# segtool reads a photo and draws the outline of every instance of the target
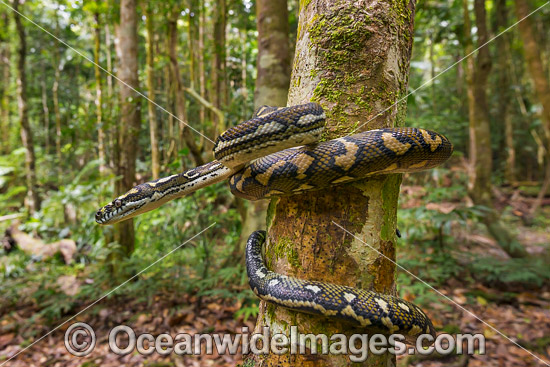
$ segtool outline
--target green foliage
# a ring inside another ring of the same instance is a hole
[[[472,273],[476,278],[488,284],[497,285],[508,284],[508,286],[518,286],[524,288],[529,285],[533,288],[537,288],[550,282],[550,270],[547,259],[541,258],[513,259],[504,260],[487,257],[483,257],[474,260],[470,265]]]

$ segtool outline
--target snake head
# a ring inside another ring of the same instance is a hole
[[[147,182],[134,187],[126,193],[118,197],[98,210],[95,215],[96,222],[101,225],[108,225],[117,223],[121,221],[126,220],[143,213],[154,209],[161,205],[164,202],[161,200],[157,200],[152,189]]]

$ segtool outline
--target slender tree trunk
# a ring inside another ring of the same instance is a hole
[[[8,138],[10,126],[10,102],[8,86],[10,85],[10,45],[7,35],[0,35],[0,61],[1,69],[0,73],[3,83],[0,83],[0,133],[4,138],[0,153],[8,154],[11,150],[10,143]],[[9,29],[9,16],[8,12],[3,12],[1,15],[0,21],[5,30]]]
[[[37,189],[36,168],[36,162],[32,132],[28,118],[27,95],[27,84],[25,67],[26,61],[26,37],[25,30],[18,12],[19,12],[20,0],[14,0],[13,4],[16,29],[19,40],[19,46],[17,52],[18,56],[17,63],[17,87],[18,107],[21,125],[21,137],[23,146],[26,150],[25,159],[25,171],[27,190],[27,194],[26,205],[32,215],[40,209],[40,201]]]
[[[135,91],[130,88],[139,89],[138,66],[138,45],[136,0],[121,0],[120,9],[120,23],[117,30],[118,34],[117,52],[118,60],[118,78],[126,84],[119,83],[121,105],[120,134],[118,138],[120,149],[120,160],[116,174],[122,176],[121,180],[116,183],[115,192],[120,195],[135,185],[135,178],[137,147],[135,143],[138,139],[140,128],[140,121],[141,99]],[[127,257],[134,251],[134,232],[133,219],[116,224],[116,240],[122,247],[123,252]]]
[[[105,36],[105,46],[106,68],[108,72],[106,76],[107,86],[107,99],[105,105],[103,120],[104,120],[104,128],[107,132],[107,137],[110,154],[108,154],[109,160],[108,164],[114,171],[117,166],[118,152],[116,146],[116,142],[118,138],[117,124],[113,124],[114,117],[113,106],[115,102],[113,95],[113,78],[111,75],[113,71],[112,68],[112,52],[111,29],[107,21],[104,28]],[[115,132],[112,131],[114,126]]]
[[[359,125],[363,131],[403,123],[406,104],[400,104],[381,112],[406,93],[413,35],[414,2],[395,2],[387,0],[365,0],[338,2],[327,0],[300,1],[299,31],[288,101],[289,106],[313,100],[321,103],[327,114],[326,140],[352,133]],[[401,175],[388,175],[316,192],[272,199],[268,211],[267,261],[274,271],[303,278],[375,290],[385,293],[395,293],[395,266],[379,253],[395,260],[395,245],[396,211]],[[261,302],[256,332],[263,326],[288,334],[290,325],[297,325],[300,333],[328,334],[342,333],[348,336],[357,330],[344,323],[334,322],[327,323],[325,318],[290,311]],[[282,355],[270,354],[264,357],[255,357],[259,366],[351,366],[347,355]],[[355,366],[387,366],[395,363],[395,357],[388,354],[378,355],[370,354],[365,362],[353,364]],[[380,252],[373,251],[343,232],[339,224]]]
[[[290,80],[290,61],[289,20],[287,4],[287,0],[256,0],[256,13],[258,36],[257,76],[255,88],[255,108],[265,105],[285,106],[287,99]],[[244,253],[247,237],[255,230],[265,228],[265,220],[268,200],[260,200],[249,203],[243,220],[241,240],[238,253]]]
[[[59,88],[60,72],[61,65],[60,64],[60,56],[57,50],[53,52],[55,53],[54,60],[54,66],[55,70],[54,75],[54,81],[52,87],[52,99],[54,107],[55,127],[55,140],[56,154],[58,165],[58,171],[61,172],[62,161],[61,146],[61,140],[62,134],[61,129],[62,121],[59,103],[59,99],[58,92]]]
[[[471,170],[469,186],[470,195],[475,203],[479,205],[491,206],[492,199],[491,190],[492,159],[490,125],[489,121],[487,97],[486,93],[488,77],[492,66],[488,47],[482,47],[476,57],[467,58],[467,73],[470,131],[470,160]],[[478,29],[478,45],[485,43],[488,38],[486,22],[485,0],[475,0],[476,25]],[[465,19],[466,55],[473,51],[473,46],[470,33],[471,25],[469,12],[467,8],[468,1],[464,0]]]
[[[514,238],[503,225],[493,207],[491,185],[492,163],[492,157],[490,127],[487,98],[487,82],[492,65],[488,47],[481,47],[476,57],[469,57],[466,61],[466,71],[469,117],[470,125],[470,172],[469,193],[474,203],[487,208],[483,221],[492,237],[496,239],[500,246],[512,257],[527,257],[527,252]],[[485,0],[475,0],[474,7],[478,39],[478,46],[486,43],[488,39],[488,33],[486,19]],[[474,47],[471,38],[471,23],[468,8],[468,0],[463,0],[465,47],[465,54],[472,53]]]
[[[101,26],[100,21],[100,15],[96,12],[94,15],[95,24],[94,25],[94,60],[95,64],[94,66],[96,89],[96,97],[95,101],[96,109],[96,123],[98,134],[98,157],[100,162],[99,169],[100,175],[105,175],[106,171],[105,137],[105,132],[102,111],[103,105],[101,71],[99,67],[100,59],[100,36],[101,38],[100,29]]]
[[[537,43],[533,30],[532,18],[526,18],[530,12],[529,5],[526,0],[515,0],[517,17],[520,19],[525,18],[519,24],[520,35],[523,41],[523,46],[528,69],[534,84],[536,95],[542,106],[541,115],[546,144],[546,152],[545,157],[547,162],[545,166],[545,178],[541,190],[530,211],[530,215],[534,216],[541,204],[546,192],[550,186],[550,147],[550,117],[550,86],[548,78],[545,72],[539,51],[539,46]]]
[[[227,104],[226,71],[226,38],[225,34],[226,30],[226,0],[217,0],[214,9],[214,51],[211,75],[212,85],[212,94],[211,98],[213,103],[216,108],[221,109]],[[225,130],[225,126],[222,126],[218,118],[214,115],[214,130],[212,135],[216,136]]]
[[[506,157],[505,176],[508,183],[515,183],[515,165],[514,130],[512,117],[510,109],[511,101],[511,97],[510,69],[509,65],[511,61],[511,56],[509,50],[509,45],[510,41],[508,33],[504,33],[500,37],[496,39],[497,49],[501,50],[504,56],[496,58],[497,64],[498,80],[499,106],[498,121],[505,124],[505,145]],[[500,34],[508,25],[508,10],[506,6],[506,0],[497,0],[496,5],[496,32]]]
[[[198,55],[199,89],[199,93],[202,98],[207,98],[206,93],[206,78],[204,53],[205,51],[205,39],[204,30],[206,23],[206,10],[204,6],[204,0],[200,0],[200,10],[199,25],[198,29],[199,33],[198,44]],[[206,115],[206,108],[201,104],[199,115],[200,119],[199,120],[200,126],[204,126]]]
[[[158,132],[155,109],[156,108],[152,101],[155,97],[154,68],[154,41],[153,12],[150,4],[144,5],[146,16],[147,65],[147,88],[149,92],[148,113],[150,136],[152,167],[152,171],[153,179],[158,179],[160,176],[160,164],[158,142],[157,138]]]
[[[50,140],[50,119],[49,112],[47,91],[46,82],[46,74],[44,66],[42,69],[41,92],[42,105],[43,113],[43,126],[45,139],[44,146],[44,153],[46,156],[49,152]],[[2,136],[8,136],[7,134]]]
[[[58,173],[61,174],[62,160],[61,146],[62,132],[61,130],[62,120],[60,109],[58,91],[59,93],[59,85],[61,74],[61,54],[59,49],[59,45],[55,45],[53,52],[53,67],[55,71],[54,74],[54,81],[52,87],[52,99],[54,107],[55,127],[56,134],[55,135],[55,141]],[[57,16],[55,20],[56,25],[55,30],[55,34],[59,36],[59,21]]]
[[[165,149],[164,160],[164,166],[169,165],[172,159],[172,154],[175,150],[175,146],[176,138],[174,134],[174,128],[175,120],[172,114],[169,113],[166,126],[167,130],[166,136],[168,141],[169,141],[167,149]],[[165,90],[167,110],[175,112],[174,106],[172,98],[173,94],[172,68],[171,62],[166,64],[164,72],[165,76]],[[169,29],[166,39],[166,54],[169,59],[170,39],[169,35],[170,33]]]
[[[198,26],[200,14],[199,15],[200,8],[200,4],[198,0],[189,0],[188,27],[188,37],[189,67],[189,76],[190,82],[189,84],[190,88],[195,89],[198,84],[199,75],[197,62],[198,58],[198,52],[197,48],[199,33],[199,26]]]
[[[172,82],[175,94],[176,115],[180,121],[187,123],[185,111],[185,100],[184,91],[180,74],[177,56],[177,16],[175,13],[168,22],[169,34],[169,52],[172,74]],[[194,160],[195,165],[200,165],[204,164],[201,150],[197,145],[195,141],[194,134],[187,126],[180,122],[181,126],[180,126],[184,141],[189,149]]]

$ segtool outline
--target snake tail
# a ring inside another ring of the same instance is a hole
[[[265,301],[291,310],[329,317],[351,323],[360,328],[366,328],[370,331],[388,334],[402,334],[407,342],[414,343],[420,334],[429,334],[435,337],[435,330],[429,318],[420,308],[409,302],[394,296],[376,293],[377,292],[328,283],[304,280],[279,274],[268,270],[262,256],[262,248],[266,239],[266,231],[255,231],[248,239],[246,249],[246,264],[250,287],[257,296]]]

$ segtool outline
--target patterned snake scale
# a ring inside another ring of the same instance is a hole
[[[405,337],[407,341],[413,342],[419,334],[429,334],[435,337],[435,330],[430,320],[420,308],[409,302],[394,296],[381,294],[377,292],[322,282],[304,280],[275,273],[266,268],[262,254],[262,247],[265,241],[266,235],[265,231],[255,231],[248,239],[246,249],[246,264],[250,287],[259,298],[282,307],[311,314],[318,314],[352,323],[360,327],[368,327],[370,331],[386,333],[399,333]]]
[[[326,188],[379,174],[413,172],[433,168],[449,158],[453,149],[449,140],[441,134],[418,128],[388,128],[373,130],[318,143],[325,123],[325,113],[319,104],[308,103],[303,105],[279,108],[266,106],[260,107],[251,119],[228,130],[217,138],[214,149],[215,161],[181,173],[138,185],[97,211],[96,222],[100,224],[113,224],[154,209],[171,200],[188,195],[199,189],[227,179],[233,195],[252,200],[294,194]],[[265,240],[265,232],[258,231],[251,235],[247,244],[247,269],[251,288],[261,299],[290,309],[350,321],[359,326],[387,333],[401,333],[410,342],[422,333],[435,334],[431,321],[417,306],[394,296],[338,285],[297,279],[268,271],[260,253]]]

